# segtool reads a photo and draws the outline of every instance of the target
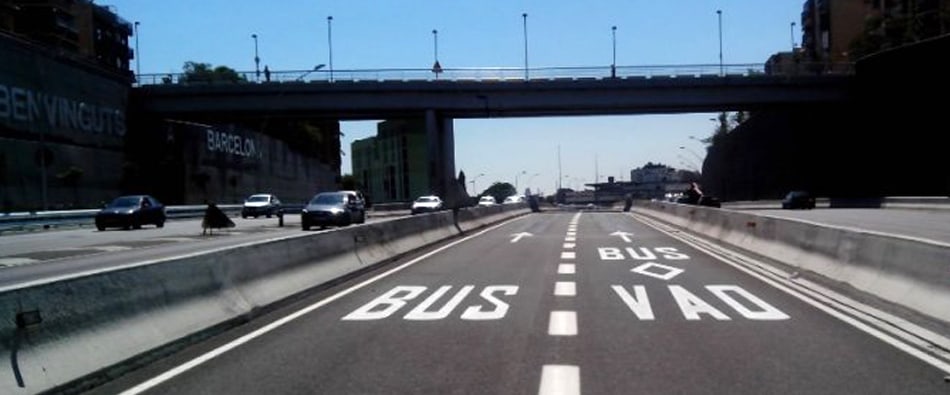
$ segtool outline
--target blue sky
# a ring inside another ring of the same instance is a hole
[[[443,67],[522,67],[523,61],[522,12],[528,13],[529,66],[608,66],[611,62],[611,26],[617,25],[617,65],[713,64],[718,62],[717,8],[723,10],[724,63],[762,63],[773,53],[790,49],[790,22],[799,22],[803,0],[616,0],[592,1],[528,0],[426,1],[412,0],[316,1],[299,0],[261,1],[227,0],[111,0],[96,3],[114,6],[121,17],[129,21],[139,21],[139,46],[142,73],[180,72],[183,62],[191,60],[253,71],[254,44],[251,34],[257,34],[262,68],[266,64],[272,70],[302,70],[328,62],[327,15],[333,15],[333,61],[335,69],[428,68],[433,62],[432,28],[439,30],[439,60]],[[457,169],[465,170],[470,181],[477,174],[486,173],[476,181],[480,190],[494,181],[514,182],[515,174],[528,173],[518,179],[521,185],[536,172],[530,186],[552,193],[557,177],[556,147],[560,144],[565,185],[594,181],[596,156],[600,175],[629,179],[629,170],[651,161],[684,167],[697,162],[694,154],[704,155],[704,147],[688,136],[705,137],[714,130],[713,114],[683,114],[677,115],[459,120],[455,121]],[[343,122],[344,174],[350,170],[349,145],[353,140],[376,134],[374,122]]]

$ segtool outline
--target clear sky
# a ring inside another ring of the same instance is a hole
[[[521,67],[524,61],[521,13],[528,13],[529,66],[608,66],[611,62],[611,26],[617,26],[617,66],[704,64],[718,64],[718,27],[716,9],[723,10],[724,63],[763,63],[771,54],[791,48],[790,22],[799,22],[804,0],[474,0],[466,1],[378,0],[346,1],[284,0],[264,1],[226,0],[99,0],[98,4],[111,5],[127,21],[139,21],[139,59],[142,73],[180,72],[183,63],[190,60],[232,67],[241,71],[254,69],[254,42],[250,34],[257,34],[262,68],[267,64],[271,70],[305,70],[328,62],[327,16],[332,15],[334,69],[429,68],[433,60],[433,28],[439,31],[439,59],[442,67]],[[696,165],[706,149],[688,136],[706,137],[714,130],[713,113],[637,116],[455,120],[457,170],[464,170],[469,180],[484,172],[477,182],[479,191],[494,181],[515,182],[515,174],[527,172],[518,179],[521,188],[528,186],[552,193],[557,179],[557,146],[561,145],[563,184],[575,187],[595,179],[595,157],[603,181],[608,175],[629,180],[629,170],[651,161],[683,168]],[[349,144],[354,140],[376,134],[374,122],[343,122],[343,173],[350,172]],[[795,31],[795,42],[800,43],[801,32]]]

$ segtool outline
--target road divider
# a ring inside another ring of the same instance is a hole
[[[412,251],[499,221],[528,213],[525,204],[439,212],[316,233],[308,232],[177,257],[126,265],[119,268],[0,289],[0,310],[4,315],[0,323],[0,360],[10,361],[11,372],[0,376],[0,394],[23,394],[68,388],[73,390],[87,388],[168,353],[184,345],[250,319],[278,303],[315,288],[359,273]]]
[[[644,202],[636,207],[635,212],[791,266],[797,270],[811,272],[839,284],[844,284],[862,292],[950,324],[950,245],[935,241],[849,228],[844,228],[798,220],[759,215],[736,211],[658,202]]]

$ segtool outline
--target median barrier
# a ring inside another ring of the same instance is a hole
[[[186,344],[248,320],[277,304],[320,286],[350,276],[419,248],[459,235],[461,229],[451,210],[370,224],[356,225],[319,233],[308,232],[209,251],[136,264],[70,278],[0,289],[0,310],[4,315],[0,322],[0,360],[9,361],[13,372],[0,376],[0,394],[24,394],[67,389],[71,391],[86,389],[171,352]],[[457,216],[468,219],[467,230],[526,213],[523,206],[488,210],[460,210]]]
[[[799,220],[751,214],[736,211],[658,202],[649,202],[638,205],[636,212],[774,260],[798,269],[814,273],[833,281],[846,284],[858,290],[950,324],[950,244],[935,241],[849,228],[831,226]]]

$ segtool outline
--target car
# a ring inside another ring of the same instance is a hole
[[[506,197],[502,204],[512,204],[521,203],[525,202],[525,197],[522,195],[513,195]]]
[[[241,213],[242,218],[252,217],[256,218],[261,215],[265,215],[268,219],[273,215],[280,215],[283,213],[280,201],[274,194],[254,194],[247,198],[244,202]]]
[[[156,199],[148,195],[128,195],[118,197],[97,213],[95,217],[95,226],[99,231],[103,231],[107,228],[114,227],[120,227],[126,229],[132,228],[137,229],[146,224],[152,224],[159,228],[163,227],[166,220],[166,207]]]
[[[721,202],[717,197],[706,195],[704,195],[699,198],[698,205],[703,206],[710,207],[721,208]]]
[[[345,226],[355,223],[364,223],[366,218],[365,205],[362,195],[356,191],[321,192],[312,198],[301,211],[301,225],[303,230],[308,230],[315,225],[323,228],[329,226]]]
[[[493,196],[489,195],[485,195],[480,198],[478,202],[478,206],[493,206],[497,204],[495,199]]]
[[[782,202],[782,209],[815,209],[816,199],[808,191],[791,191],[786,196]]]
[[[426,212],[431,212],[438,211],[443,209],[443,202],[438,196],[430,195],[428,196],[422,196],[418,198],[412,203],[411,208],[411,214],[416,214]]]

